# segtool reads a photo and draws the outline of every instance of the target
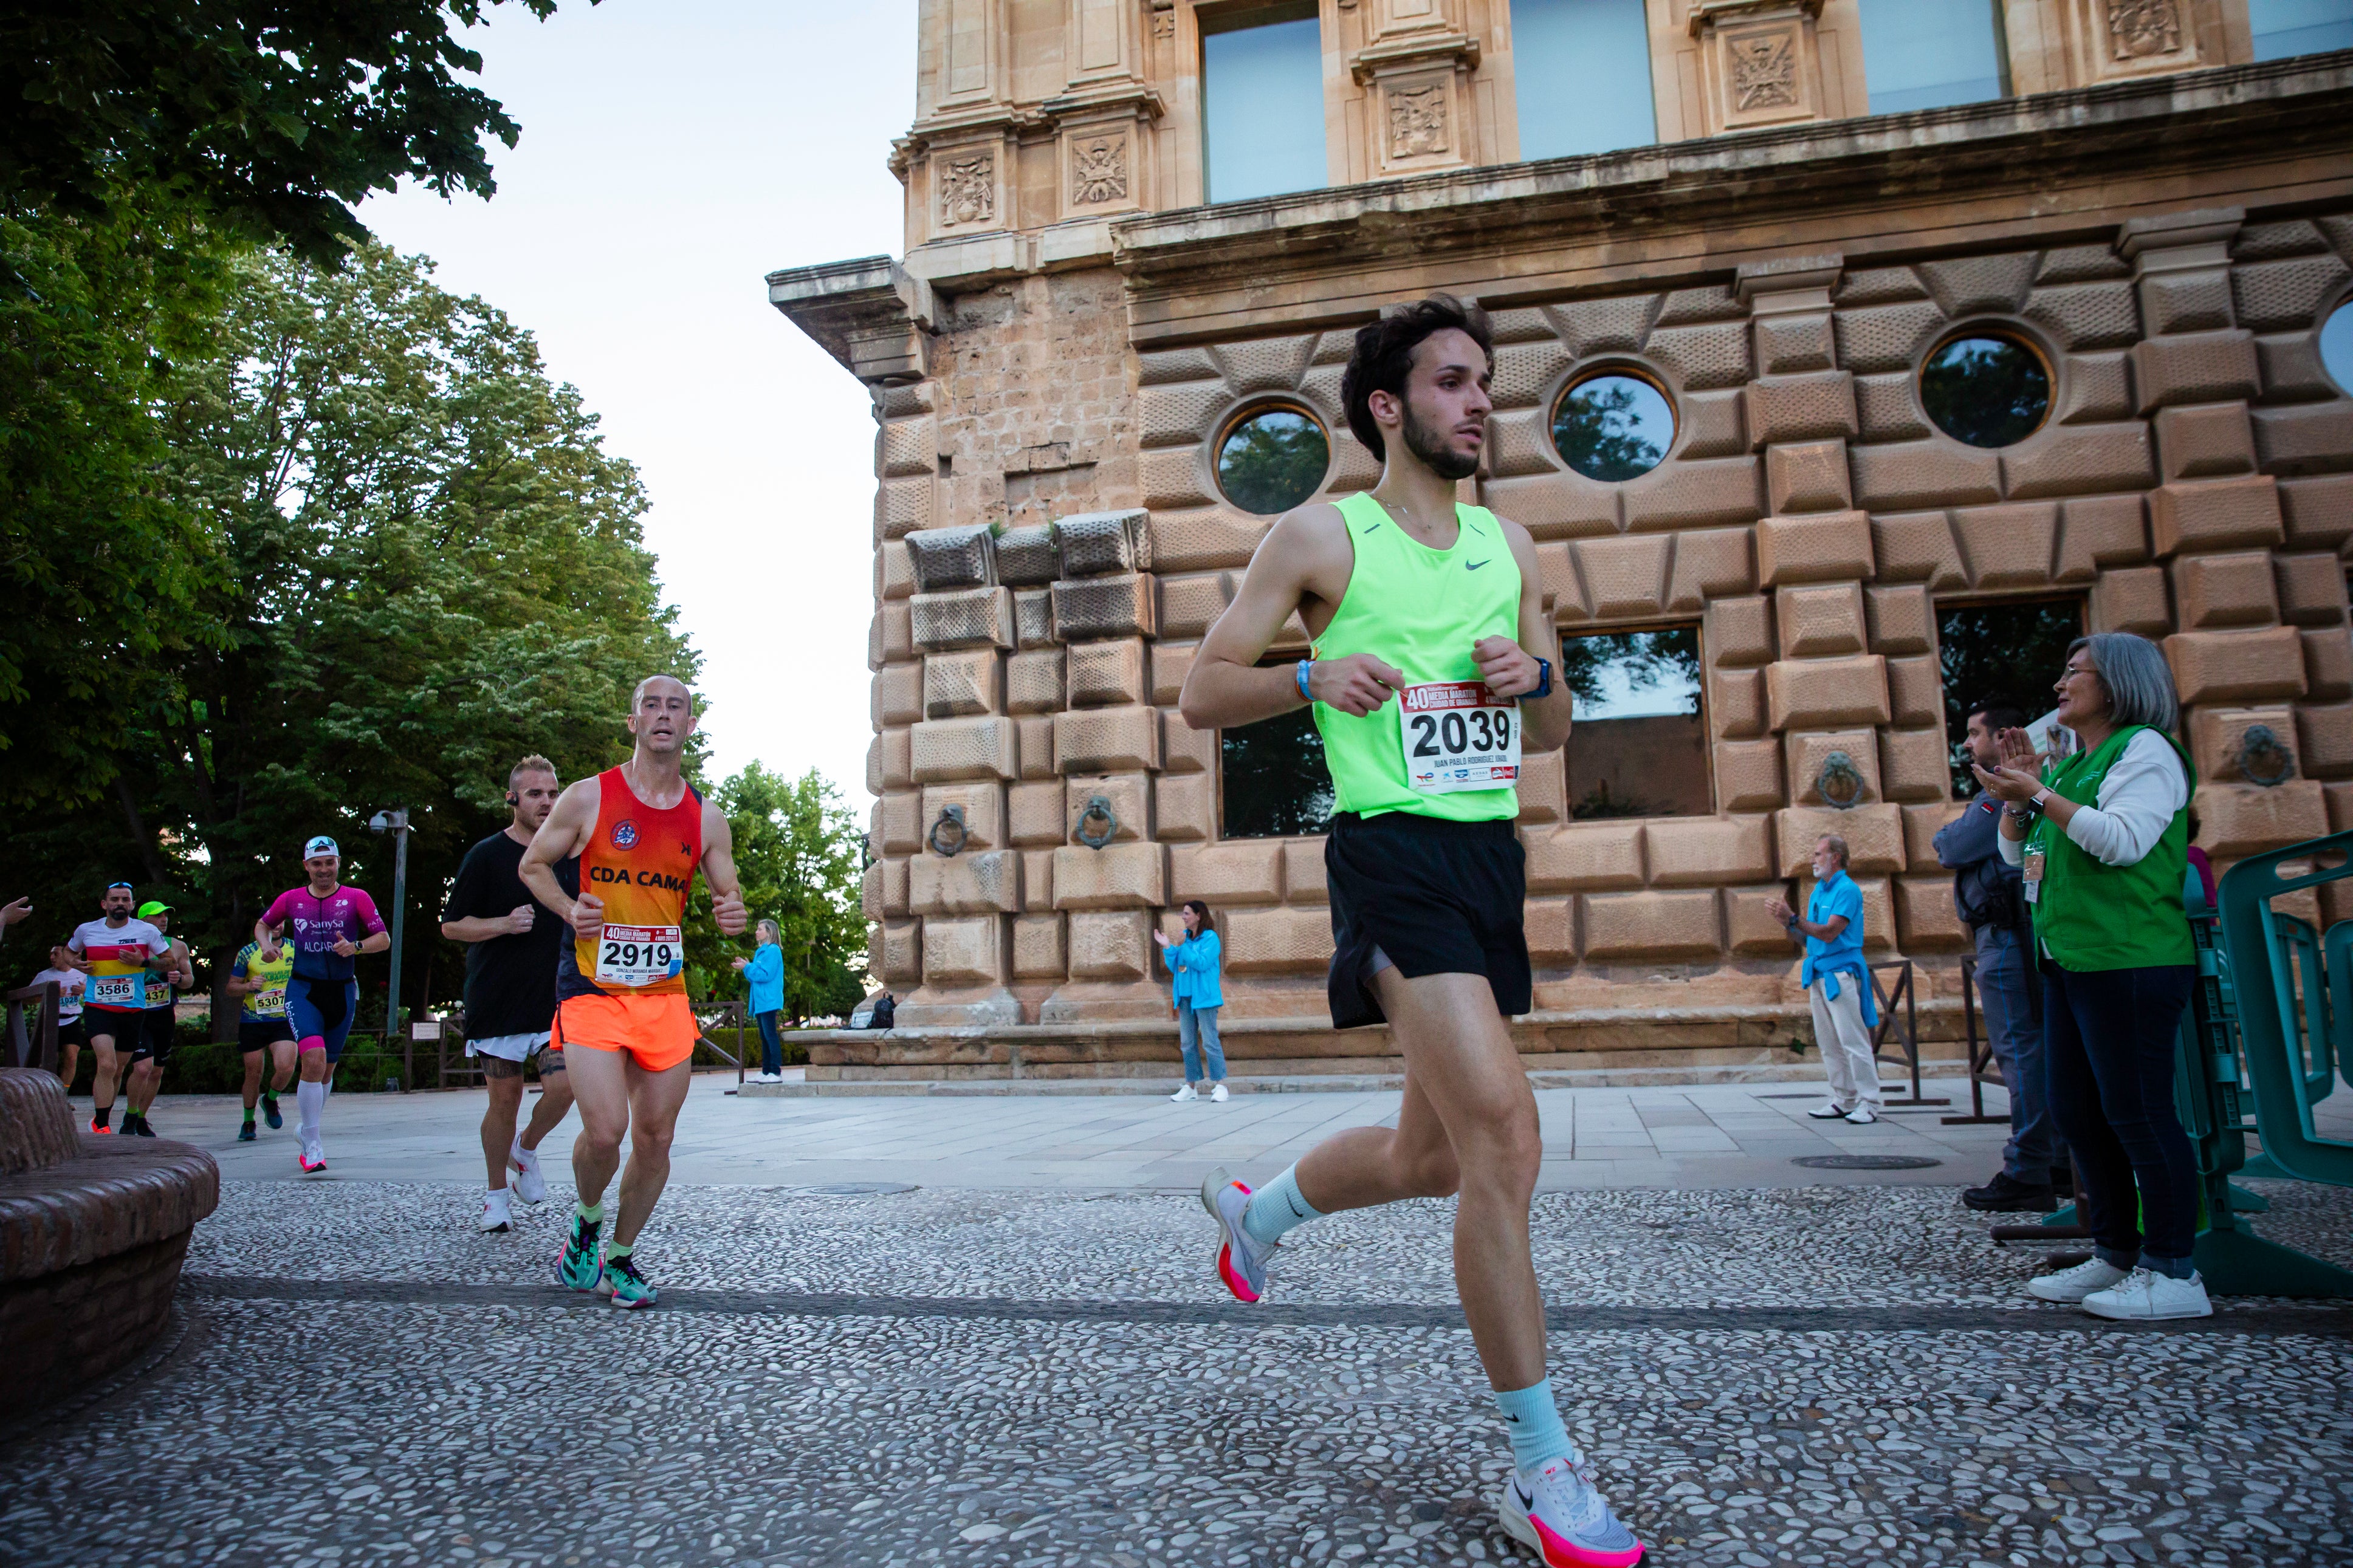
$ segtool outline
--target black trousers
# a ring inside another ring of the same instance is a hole
[[[2045,958],[2041,965],[2045,985],[2046,1065],[2051,1110],[2081,1173],[2080,1211],[2100,1257],[2120,1268],[2143,1261],[2158,1271],[2187,1277],[2195,1237],[2198,1183],[2194,1152],[2177,1113],[2174,1095],[2179,1021],[2197,972],[2192,965],[2157,966],[2101,972],[2067,972]]]

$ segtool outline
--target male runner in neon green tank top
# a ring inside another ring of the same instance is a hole
[[[1258,1194],[1213,1172],[1202,1197],[1220,1226],[1219,1278],[1241,1300],[1261,1299],[1272,1247],[1288,1228],[1323,1215],[1411,1197],[1459,1195],[1453,1257],[1462,1306],[1513,1444],[1514,1468],[1498,1501],[1505,1530],[1556,1568],[1629,1568],[1643,1549],[1609,1511],[1556,1411],[1546,1375],[1543,1303],[1530,1257],[1529,1208],[1542,1155],[1537,1110],[1505,1021],[1531,1006],[1515,780],[1523,754],[1559,749],[1570,731],[1571,698],[1551,679],[1556,635],[1544,612],[1534,542],[1525,529],[1454,499],[1483,451],[1492,353],[1484,313],[1441,294],[1392,310],[1359,333],[1341,389],[1351,430],[1386,466],[1371,493],[1303,506],[1279,519],[1257,552],[1235,601],[1207,635],[1181,694],[1182,715],[1197,730],[1241,725],[1314,705],[1337,803],[1324,854],[1335,941],[1329,986],[1335,1027],[1388,1022],[1407,1064],[1398,1125],[1356,1129],[1328,1139]],[[1310,660],[1263,669],[1257,664],[1295,610],[1316,641]]]

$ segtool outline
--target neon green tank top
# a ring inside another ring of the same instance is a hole
[[[1472,647],[1487,636],[1515,637],[1523,580],[1499,521],[1486,509],[1457,503],[1458,539],[1449,551],[1431,550],[1409,535],[1369,494],[1359,492],[1336,503],[1354,547],[1354,564],[1343,600],[1313,649],[1317,660],[1366,653],[1401,670],[1410,683],[1478,680]],[[1360,719],[1319,703],[1313,708],[1335,794],[1335,810],[1368,816],[1396,811],[1461,821],[1512,819],[1519,813],[1516,790],[1509,786],[1433,795],[1416,791],[1408,784],[1397,700]]]

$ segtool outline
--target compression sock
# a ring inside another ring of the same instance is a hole
[[[629,1257],[633,1249],[633,1243],[624,1243],[615,1242],[608,1245],[607,1251],[607,1261]]]
[[[298,1114],[298,1129],[304,1139],[315,1140],[318,1134],[326,1092],[326,1084],[321,1081],[303,1080],[297,1089]]]
[[[1323,1215],[1299,1194],[1295,1164],[1252,1195],[1244,1212],[1243,1229],[1255,1241],[1271,1247],[1289,1230]]]
[[[1514,1391],[1497,1391],[1493,1397],[1505,1423],[1516,1468],[1525,1472],[1554,1458],[1573,1458],[1578,1451],[1567,1434],[1555,1403],[1548,1378],[1530,1387]]]

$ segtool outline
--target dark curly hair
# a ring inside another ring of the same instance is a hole
[[[1369,410],[1369,395],[1377,390],[1403,396],[1415,347],[1430,336],[1446,330],[1461,330],[1478,344],[1492,366],[1493,353],[1490,324],[1483,310],[1447,293],[1437,292],[1420,300],[1388,308],[1376,321],[1359,330],[1341,384],[1341,400],[1350,431],[1377,458],[1386,458],[1385,440]]]

